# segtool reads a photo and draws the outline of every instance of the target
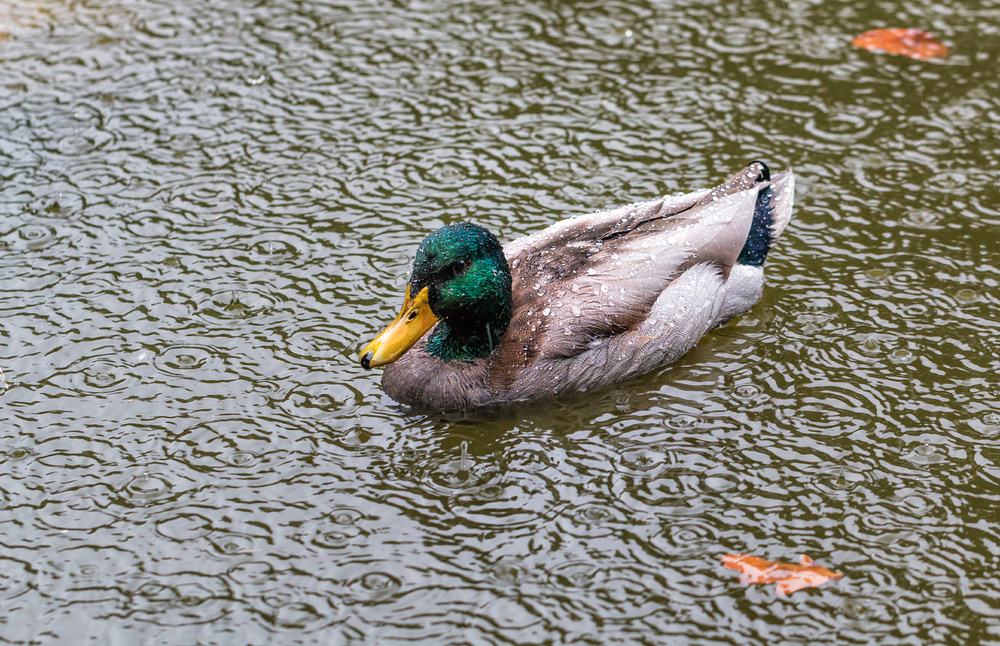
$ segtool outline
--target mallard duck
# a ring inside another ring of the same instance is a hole
[[[366,368],[386,365],[381,381],[385,392],[399,403],[423,410],[457,410],[592,389],[651,371],[681,357],[708,331],[751,307],[762,296],[764,259],[791,217],[795,178],[790,168],[772,177],[765,163],[753,162],[717,187],[568,219],[502,246],[490,231],[473,223],[451,224],[429,234],[418,247],[403,305],[397,318],[359,353],[359,362]]]

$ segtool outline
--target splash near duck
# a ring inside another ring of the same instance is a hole
[[[381,381],[386,394],[402,404],[425,410],[458,410],[593,389],[649,372],[677,360],[711,329],[748,310],[762,297],[764,259],[790,220],[794,195],[794,173],[788,169],[772,176],[766,164],[755,161],[717,187],[560,221],[537,233],[501,245],[487,229],[472,223],[451,224],[428,235],[417,250],[403,305],[397,318],[359,353],[359,362],[366,368],[386,366]]]

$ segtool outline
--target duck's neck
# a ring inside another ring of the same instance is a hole
[[[426,351],[446,362],[458,360],[469,362],[489,356],[497,347],[510,322],[512,311],[510,295],[504,299],[483,316],[470,319],[442,319],[438,324],[428,340]]]

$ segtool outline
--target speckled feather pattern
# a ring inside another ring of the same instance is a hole
[[[773,240],[782,233],[791,215],[795,175],[787,169],[766,182],[753,183],[758,173],[753,164],[716,188],[569,219],[503,246],[512,274],[513,318],[497,349],[488,357],[471,362],[444,362],[425,352],[427,334],[394,364],[386,366],[382,382],[387,395],[401,403],[424,409],[449,410],[549,396],[576,390],[587,390],[649,372],[682,356],[710,329],[751,308],[762,295],[764,268],[736,264],[750,230],[758,192],[770,185],[774,220],[770,228]]]

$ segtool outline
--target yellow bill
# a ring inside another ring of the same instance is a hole
[[[359,356],[360,364],[367,369],[388,364],[397,360],[439,320],[431,311],[428,300],[428,287],[423,288],[415,297],[411,299],[410,288],[408,284],[405,301],[398,316],[385,330],[362,350]]]

